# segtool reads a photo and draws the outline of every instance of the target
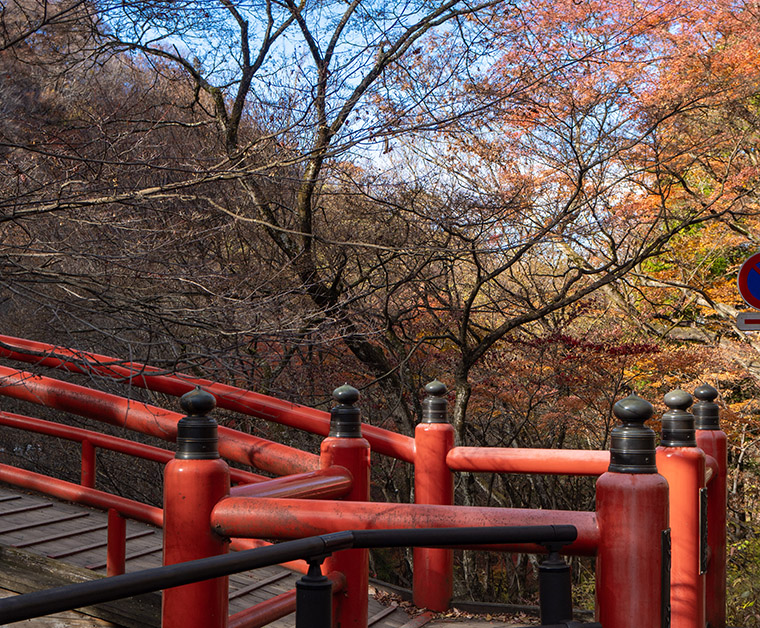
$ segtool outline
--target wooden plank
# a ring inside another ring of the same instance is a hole
[[[20,507],[14,509],[4,510],[0,512],[0,516],[4,517],[6,516],[18,514],[48,508],[54,505],[51,503],[39,503],[37,504],[32,504]]]
[[[379,622],[397,610],[396,608],[392,607],[385,607],[373,615],[368,618],[368,627],[373,625]]]
[[[44,496],[23,494],[16,499],[3,501],[4,497],[17,497],[4,487],[0,487],[0,517],[3,508],[25,507],[45,503],[52,505],[53,511],[48,507],[8,516],[21,519],[8,525],[23,528],[4,535],[0,530],[0,543],[8,545],[15,543],[28,544],[31,552],[43,553],[52,552],[58,553],[87,544],[104,545],[106,534],[106,512],[58,501]],[[278,566],[273,566],[230,576],[230,615],[296,587],[295,582],[302,575]],[[127,541],[127,572],[160,566],[162,562],[161,530],[140,522],[127,520],[128,537],[150,529],[154,534]],[[66,557],[66,563],[38,556],[37,560],[59,564],[61,569],[87,574],[89,578],[103,577],[95,569],[105,570],[105,548],[101,548]],[[370,596],[368,614],[372,618],[382,615],[372,628],[398,628],[410,622],[410,616],[400,608],[389,610]],[[35,570],[25,586],[14,585],[13,590],[24,588],[23,592],[59,586],[61,581],[49,581],[45,578],[38,578],[39,572]],[[154,609],[156,616],[154,625],[141,619],[131,624],[112,619],[115,623],[126,626],[157,626],[160,621],[160,602],[156,601]],[[292,628],[296,617],[292,614],[271,624],[271,628]],[[97,530],[82,527],[79,517],[84,512],[88,513],[89,521]],[[45,526],[50,519],[60,517],[65,519]],[[77,622],[59,625],[78,626]],[[153,598],[160,601],[160,594],[156,593]],[[6,570],[0,564],[0,573]],[[76,514],[78,518],[68,518]],[[4,583],[0,577],[0,587]]]
[[[67,531],[27,541],[26,542],[13,544],[13,546],[20,549],[63,539],[76,535],[82,536],[81,535],[96,531],[107,530],[107,524],[100,524],[84,528],[78,532]]]
[[[107,547],[108,541],[107,540],[100,541],[83,546],[79,546],[62,551],[50,554],[47,554],[49,558],[58,559],[71,556],[75,554],[82,553],[93,549],[97,549]],[[154,534],[154,530],[145,530],[131,535],[127,535],[125,540],[128,541],[145,536],[152,535]]]
[[[263,587],[267,585],[281,580],[290,576],[288,573],[279,573],[265,579],[246,586],[244,586],[230,593],[229,598],[231,600],[242,596],[250,592]]]
[[[91,571],[29,552],[0,545],[0,587],[18,593],[25,593],[80,582],[84,582],[103,577]],[[160,594],[152,593],[80,609],[78,611],[128,628],[160,628]]]
[[[16,526],[0,529],[0,535],[26,530],[33,527],[42,527],[82,518],[89,516],[89,513],[77,513],[73,514],[64,515],[51,519],[47,519],[39,522],[18,524]]]

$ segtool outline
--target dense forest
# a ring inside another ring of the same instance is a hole
[[[760,246],[760,14],[756,2],[673,0],[194,0],[1,0],[0,7],[0,317],[3,333],[117,356],[218,380],[313,406],[327,407],[333,387],[347,381],[361,390],[365,421],[410,434],[419,418],[422,386],[436,377],[448,384],[457,443],[471,445],[607,448],[614,401],[634,390],[663,411],[662,394],[708,382],[718,388],[729,443],[733,620],[748,625],[760,618],[758,496],[760,339],[736,328],[736,314],[747,309],[735,286],[739,265]],[[591,483],[468,475],[457,480],[460,503],[587,509],[593,499]],[[517,573],[531,566],[508,564],[499,582],[468,578],[472,595],[516,593]],[[378,468],[377,489],[396,499],[410,499],[408,469]]]

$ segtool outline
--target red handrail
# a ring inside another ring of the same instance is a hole
[[[29,363],[38,364],[71,372],[87,374],[92,373],[127,382],[132,385],[179,397],[199,385],[215,396],[219,407],[254,416],[323,436],[329,433],[329,413],[205,379],[170,373],[165,370],[139,363],[124,361],[111,357],[23,339],[0,335],[0,356]],[[414,461],[414,439],[367,424],[362,424],[363,435],[371,444],[373,451],[411,463]]]
[[[610,463],[610,451],[548,449],[479,447],[456,447],[449,451],[446,458],[447,466],[453,471],[537,474],[558,474],[598,476],[607,471]]]
[[[12,413],[0,411],[0,425],[46,435],[81,443],[87,442],[96,447],[155,462],[166,463],[176,455],[172,451],[85,429]],[[238,469],[230,469],[232,481],[247,484],[268,480],[268,477]]]
[[[322,458],[226,428],[219,429],[219,452],[227,458],[290,476],[231,490],[233,494],[215,493],[199,525],[205,526],[210,517],[214,529],[221,535],[239,537],[291,538],[352,528],[387,528],[416,526],[509,525],[573,523],[580,534],[567,553],[599,556],[600,603],[606,623],[630,614],[627,609],[642,605],[635,595],[637,587],[648,590],[647,611],[653,618],[663,594],[658,582],[642,571],[632,580],[632,572],[645,566],[659,569],[663,559],[660,544],[668,525],[667,482],[655,472],[609,470],[610,452],[567,450],[453,447],[453,439],[425,443],[365,424],[361,427],[366,441],[353,434],[345,439],[329,438],[322,443]],[[213,382],[171,374],[149,366],[0,335],[0,355],[79,373],[92,373],[177,396],[200,384],[215,396],[219,406],[326,436],[330,425],[327,413]],[[422,491],[437,483],[451,481],[451,471],[603,475],[597,482],[597,513],[466,507],[440,504],[449,499],[448,492]],[[174,441],[180,414],[61,381],[0,367],[0,393],[108,422]],[[369,468],[369,446],[374,450],[416,464],[415,476],[426,478],[417,488],[432,504],[369,503],[367,495],[344,494],[348,487],[357,491],[359,472]],[[0,479],[86,504],[95,499],[100,507],[114,507],[112,499],[121,499],[78,485],[75,493],[68,484],[0,464]],[[706,463],[716,477],[724,471],[724,446],[716,449]],[[341,461],[342,451],[359,446],[363,447],[357,468]],[[301,498],[316,491],[318,497],[346,496],[350,502],[317,501]],[[702,488],[709,482],[702,468],[694,475]],[[510,551],[536,552],[536,546],[508,546]],[[317,469],[333,465],[349,467],[349,472],[332,468],[327,473]],[[719,539],[711,541],[710,548],[719,557]],[[709,501],[724,512],[717,495]],[[354,577],[366,590],[366,577]],[[333,453],[328,445],[333,440],[339,440]],[[627,585],[633,595],[620,596]],[[171,500],[165,502],[168,514],[172,512]],[[349,564],[339,568],[347,574]],[[689,535],[697,529],[689,524]]]
[[[478,526],[545,525],[569,524],[578,527],[578,540],[563,549],[563,553],[594,556],[599,543],[599,530],[594,512],[457,506],[434,506],[411,504],[295,499],[228,497],[218,502],[212,513],[212,523],[217,532],[225,536],[292,539],[351,529],[392,529],[414,527],[455,527]],[[533,544],[525,546],[509,546],[509,551],[521,551],[529,553],[541,553],[546,550]]]
[[[163,513],[162,509],[102,491],[4,464],[0,464],[0,481],[4,482],[70,501],[105,510],[113,509],[129,518],[144,522],[160,528],[163,524]]]
[[[0,394],[69,412],[157,437],[172,442],[176,440],[177,422],[182,418],[182,414],[71,383],[0,366]],[[219,452],[226,458],[280,475],[286,475],[319,469],[319,459],[316,455],[224,427],[219,427]]]
[[[308,497],[314,499],[325,499],[338,498],[346,495],[351,488],[353,479],[349,471],[342,467],[330,467],[317,471],[280,477],[242,486],[232,487],[229,493],[234,496],[245,497],[293,498]]]

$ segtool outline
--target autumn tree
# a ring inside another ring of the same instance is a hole
[[[120,354],[132,350],[170,365],[179,359],[209,369],[213,355],[226,365],[227,376],[277,391],[292,366],[322,359],[358,371],[357,383],[382,390],[381,410],[400,430],[411,431],[419,385],[444,369],[452,374],[456,391],[455,425],[464,442],[472,371],[505,338],[555,333],[551,315],[601,290],[621,307],[631,307],[624,279],[691,226],[724,218],[748,192],[723,186],[718,204],[672,203],[673,173],[688,154],[707,156],[709,135],[672,134],[702,112],[712,111],[723,92],[717,70],[694,79],[699,89],[668,87],[690,71],[687,64],[735,47],[716,44],[723,7],[700,9],[687,2],[631,8],[626,3],[463,3],[452,1],[422,7],[357,3],[240,5],[230,2],[177,3],[169,13],[160,2],[76,4],[76,21],[25,32],[4,57],[23,95],[33,93],[40,122],[17,128],[26,103],[16,108],[4,134],[6,162],[4,218],[8,235],[9,293],[66,319],[68,331],[94,328],[111,337]],[[698,32],[709,42],[695,49]]]

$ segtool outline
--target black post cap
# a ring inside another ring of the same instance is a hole
[[[448,423],[448,403],[445,397],[448,391],[445,384],[436,379],[426,385],[425,390],[429,395],[422,401],[422,423]]]
[[[677,389],[665,394],[664,400],[669,409],[662,415],[662,436],[661,445],[668,447],[696,447],[695,426],[694,416],[687,410],[693,403],[692,395],[683,390]]]
[[[715,400],[718,396],[718,391],[712,386],[707,384],[703,384],[695,389],[694,394],[698,401],[695,403],[692,411],[695,418],[695,427],[699,430],[721,430],[720,426],[719,407]]]
[[[199,387],[183,395],[180,400],[180,405],[187,415],[178,421],[177,428],[177,450],[175,458],[182,459],[219,459],[217,425],[215,420],[207,415],[216,407],[216,401],[213,395]]]
[[[655,432],[643,424],[652,416],[654,410],[651,404],[637,395],[633,394],[613,404],[613,413],[624,425],[613,428],[611,438],[609,472],[640,474],[657,472],[655,457]]]
[[[340,404],[332,408],[331,412],[329,437],[353,438],[362,438],[360,410],[354,404],[358,401],[360,394],[358,390],[347,384],[345,384],[333,390],[333,399]]]

